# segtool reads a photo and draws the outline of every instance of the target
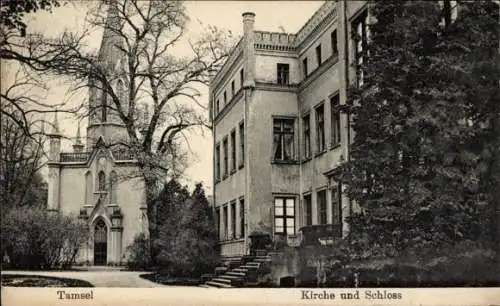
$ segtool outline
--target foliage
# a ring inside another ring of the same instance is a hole
[[[464,3],[464,9],[453,24],[444,28],[440,25],[441,9],[436,1],[371,1],[370,9],[376,22],[370,25],[370,42],[364,50],[365,61],[363,65],[364,83],[360,88],[350,88],[347,105],[344,110],[352,115],[354,135],[349,161],[343,166],[341,179],[348,187],[348,195],[360,205],[361,211],[350,218],[351,231],[350,238],[351,248],[359,258],[396,257],[409,252],[423,252],[469,240],[474,241],[484,239],[484,219],[499,200],[487,195],[499,189],[498,180],[493,180],[496,187],[481,188],[495,176],[490,171],[498,167],[498,158],[492,158],[492,154],[498,156],[498,61],[498,32],[498,7],[487,1],[472,4]],[[486,145],[489,151],[486,158],[483,152]],[[475,59],[476,52],[482,55]]]
[[[334,287],[341,286],[353,287],[356,273],[359,287],[404,287],[481,286],[498,286],[500,282],[500,264],[492,251],[476,243],[467,242],[458,244],[452,247],[445,248],[422,260],[414,256],[403,256],[391,259],[367,260],[357,260],[341,266],[329,267],[327,284]]]
[[[186,198],[187,190],[174,181],[170,181],[163,192],[166,209],[169,213],[162,221],[158,238],[153,242],[158,253],[155,259],[156,266],[162,274],[167,274],[171,276],[195,277],[214,270],[213,269],[218,262],[217,239],[213,218],[209,204],[201,184],[197,184],[195,189],[191,195]]]
[[[79,247],[86,242],[88,235],[88,227],[74,217],[48,212],[44,208],[24,207],[11,209],[2,219],[1,228],[2,256],[8,255],[10,263],[9,267],[16,268],[33,268],[37,269],[66,268],[71,266],[75,261]]]
[[[17,29],[23,37],[26,33],[27,26],[24,20],[23,21],[25,13],[33,13],[39,10],[44,10],[51,11],[55,7],[59,7],[62,1],[56,0],[5,0],[0,7],[0,24],[4,27],[11,29]]]
[[[127,252],[128,256],[127,263],[127,267],[132,270],[148,270],[151,266],[150,243],[148,238],[142,233],[135,237],[133,243],[127,247]]]

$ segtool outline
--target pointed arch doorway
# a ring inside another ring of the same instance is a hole
[[[94,230],[94,265],[106,265],[107,263],[107,227],[103,219],[99,217],[99,219],[96,223]]]

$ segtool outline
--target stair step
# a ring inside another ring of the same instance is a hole
[[[235,270],[231,271],[230,271],[225,274],[228,275],[240,277],[245,277],[246,275],[246,273],[241,272],[237,271],[233,271]]]
[[[214,278],[212,281],[212,282],[216,282],[221,283],[231,284],[231,279],[227,278],[221,278],[224,276],[219,276],[218,278]]]
[[[247,265],[239,267],[242,268],[249,270],[257,270],[260,266],[260,264],[256,265]]]
[[[199,287],[208,288],[213,288],[215,287],[206,284],[202,284],[200,285],[199,286]]]
[[[233,272],[240,273],[244,273],[248,272],[248,269],[243,267],[243,266],[238,267],[240,268],[236,268],[231,271]]]
[[[253,261],[255,262],[250,262],[245,265],[246,266],[254,266],[258,267],[262,264],[259,262],[257,262]]]
[[[219,276],[220,279],[231,280],[229,281],[233,280],[237,280],[242,278],[238,275],[239,276],[231,275],[226,273],[226,274]]]
[[[253,257],[256,259],[269,258],[271,257],[268,255],[261,255]]]
[[[253,261],[255,262],[271,262],[271,258],[258,258]]]
[[[214,280],[207,282],[206,285],[211,287],[224,288],[231,288],[233,287],[229,284],[225,283],[220,283]]]

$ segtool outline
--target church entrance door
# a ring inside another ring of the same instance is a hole
[[[107,229],[106,225],[102,219],[99,219],[95,226],[94,237],[94,265],[107,265]]]

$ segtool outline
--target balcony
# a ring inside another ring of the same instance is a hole
[[[319,225],[311,225],[302,227],[300,230],[303,236],[302,245],[326,245],[331,244],[335,241],[341,239],[342,235],[342,224],[321,224]]]
[[[135,160],[135,157],[133,153],[129,151],[125,150],[118,150],[112,152],[114,159],[120,161]]]
[[[88,159],[90,154],[89,152],[80,152],[76,153],[60,153],[60,161],[63,162],[87,162]]]

